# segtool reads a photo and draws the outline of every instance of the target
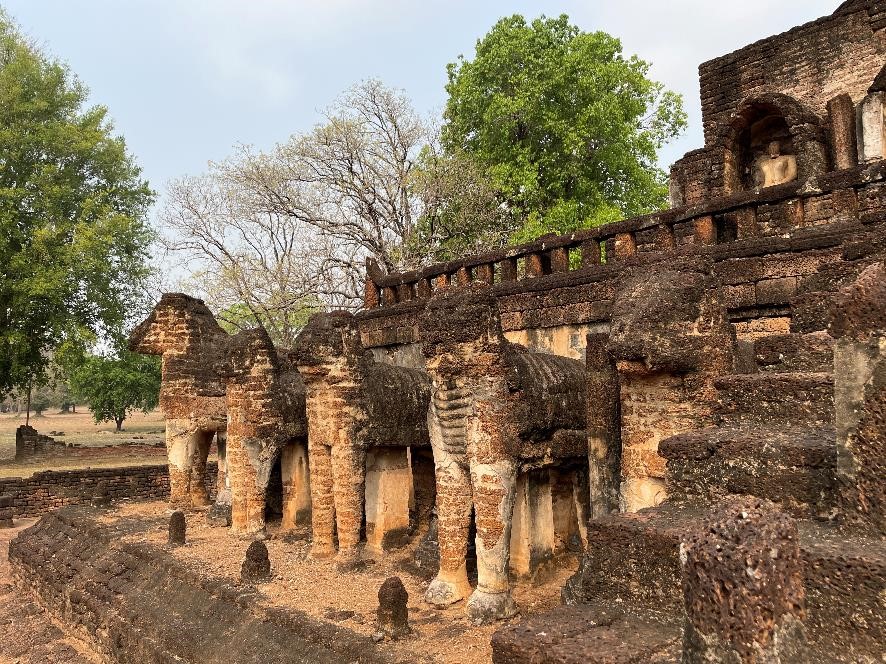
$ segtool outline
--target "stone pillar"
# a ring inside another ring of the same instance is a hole
[[[412,447],[409,456],[411,463],[412,485],[412,497],[410,503],[412,530],[420,534],[425,533],[429,528],[436,497],[436,484],[434,460],[432,450],[428,448],[418,448]]]
[[[218,431],[216,434],[217,456],[217,471],[216,494],[215,504],[219,505],[230,506],[231,502],[231,495],[230,480],[227,473],[227,438],[226,431]]]
[[[683,586],[685,614],[682,663],[692,664],[768,662],[772,664],[807,661],[805,652],[806,636],[802,621],[805,616],[805,594],[797,530],[793,521],[766,501],[749,496],[728,501],[708,517],[697,531],[683,538],[680,551],[683,568]]]
[[[548,472],[550,477],[550,488],[553,525],[553,548],[552,552],[554,556],[560,555],[571,548],[575,549],[575,543],[582,541],[579,534],[577,505],[574,499],[574,487],[578,471],[574,469],[568,469],[550,468]]]
[[[186,519],[184,514],[181,510],[176,510],[171,514],[168,526],[168,543],[173,546],[177,546],[184,545],[186,541]]]
[[[855,109],[851,97],[847,94],[842,94],[828,102],[827,107],[830,125],[830,133],[835,169],[839,170],[855,167],[858,162],[858,147],[856,139],[856,132]]]
[[[859,105],[856,118],[857,128],[858,160],[863,163],[886,158],[886,114],[884,114],[884,105],[886,105],[886,92],[874,92],[867,95]]]
[[[883,481],[883,460],[886,455],[886,269],[881,262],[866,268],[853,283],[841,290],[834,298],[831,306],[829,332],[836,340],[834,346],[834,385],[837,456],[837,476],[844,504],[851,516],[859,518],[882,533],[886,533],[886,486]]]
[[[283,507],[282,526],[284,530],[298,529],[302,530],[309,528],[311,520],[311,500],[307,442],[302,440],[287,444],[283,449],[281,455],[281,473],[283,489]]]
[[[377,553],[393,548],[402,544],[408,532],[411,488],[411,474],[408,456],[408,449],[404,447],[371,448],[367,454],[365,496],[367,550]]]
[[[618,499],[621,457],[620,403],[618,377],[614,360],[605,349],[610,336],[606,333],[594,333],[587,336],[586,356],[587,376],[587,424],[589,455],[589,481],[591,517],[597,518],[618,510]]]
[[[523,577],[534,577],[552,557],[554,545],[554,520],[550,476],[547,469],[540,469],[518,474],[512,519],[510,568],[515,575]]]

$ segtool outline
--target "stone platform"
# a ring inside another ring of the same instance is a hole
[[[507,622],[477,628],[468,622],[462,602],[442,611],[423,604],[422,597],[430,578],[412,563],[411,547],[386,553],[376,561],[369,559],[341,571],[333,560],[312,560],[307,541],[278,532],[271,523],[267,544],[272,568],[270,581],[253,585],[240,582],[240,567],[250,540],[237,538],[226,528],[211,528],[200,511],[187,514],[187,544],[177,547],[167,546],[168,511],[164,502],[130,503],[108,511],[78,506],[55,511],[21,533],[10,545],[10,562],[16,585],[39,602],[70,633],[88,642],[101,656],[115,662],[313,662],[397,662],[475,664],[490,662],[492,633]],[[409,619],[413,633],[400,641],[373,642],[378,590],[386,578],[399,575],[408,591]],[[559,606],[560,589],[577,562],[566,561],[544,585],[518,584],[514,597],[527,617]]]

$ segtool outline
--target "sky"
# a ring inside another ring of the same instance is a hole
[[[743,0],[739,3],[704,0],[473,0],[0,0],[0,4],[45,51],[66,62],[90,89],[92,102],[105,105],[152,186],[161,194],[168,180],[205,171],[208,161],[224,159],[240,142],[266,149],[319,122],[319,112],[353,84],[372,76],[407,92],[421,113],[439,113],[445,103],[446,64],[463,54],[470,59],[476,42],[500,17],[519,12],[528,18],[566,14],[584,31],[604,30],[622,39],[625,54],[634,54],[652,63],[651,76],[683,95],[690,122],[685,135],[665,148],[659,158],[663,167],[703,144],[697,72],[699,63],[834,11],[841,0]]]

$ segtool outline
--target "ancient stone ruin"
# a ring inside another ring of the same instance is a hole
[[[131,349],[163,356],[161,405],[166,416],[171,506],[188,512],[210,506],[207,457],[213,437],[218,441],[218,475],[213,509],[231,505],[231,547],[248,547],[242,581],[274,586],[288,561],[267,556],[278,534],[311,538],[310,560],[336,556],[334,583],[351,592],[364,565],[406,552],[397,575],[378,592],[377,633],[420,644],[431,618],[407,635],[418,597],[446,617],[466,612],[465,629],[490,629],[492,662],[875,662],[886,653],[886,492],[886,96],[886,1],[848,0],[834,14],[703,64],[700,68],[705,144],[672,167],[670,210],[394,275],[368,269],[363,311],[316,314],[290,349],[276,348],[262,328],[228,336],[200,300],[167,293],[131,337]],[[179,657],[165,625],[140,620],[125,589],[105,594],[116,608],[104,616],[96,607],[108,580],[82,582],[52,551],[77,557],[81,531],[107,544],[113,532],[84,512],[65,509],[16,539],[10,554],[15,571],[57,616],[99,632],[100,648],[121,660],[115,643],[135,643],[152,657]],[[273,612],[248,614],[249,627],[270,621],[284,638],[334,650],[311,661],[354,661],[341,628],[305,629]],[[237,622],[231,606],[254,606],[241,592],[195,582],[196,616],[218,612],[225,630]],[[156,607],[182,592],[136,569],[128,571]],[[103,544],[108,552],[87,546],[81,556],[120,566],[149,550]],[[564,604],[552,610],[521,604],[519,592],[531,587]],[[412,555],[433,572],[417,594],[406,588]],[[171,548],[156,554],[159,565],[193,581],[193,569],[180,570]],[[62,575],[78,594],[78,611],[52,575]],[[178,613],[174,630],[201,633]],[[277,662],[287,660],[268,635]],[[375,648],[395,647],[381,637]]]

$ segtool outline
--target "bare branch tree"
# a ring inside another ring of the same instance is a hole
[[[211,165],[207,174],[170,183],[163,219],[167,248],[183,254],[193,267],[193,282],[214,309],[223,312],[246,306],[252,319],[262,322],[281,342],[291,341],[301,321],[293,313],[309,304],[356,309],[361,305],[363,270],[367,256],[388,271],[411,269],[441,255],[431,245],[456,239],[457,248],[480,249],[501,244],[507,233],[500,228],[503,215],[492,189],[481,181],[480,169],[471,168],[467,160],[445,160],[436,146],[437,132],[417,114],[405,94],[370,79],[349,90],[326,111],[324,122],[265,153],[242,145],[231,159]],[[484,230],[482,239],[470,238],[475,216]]]

